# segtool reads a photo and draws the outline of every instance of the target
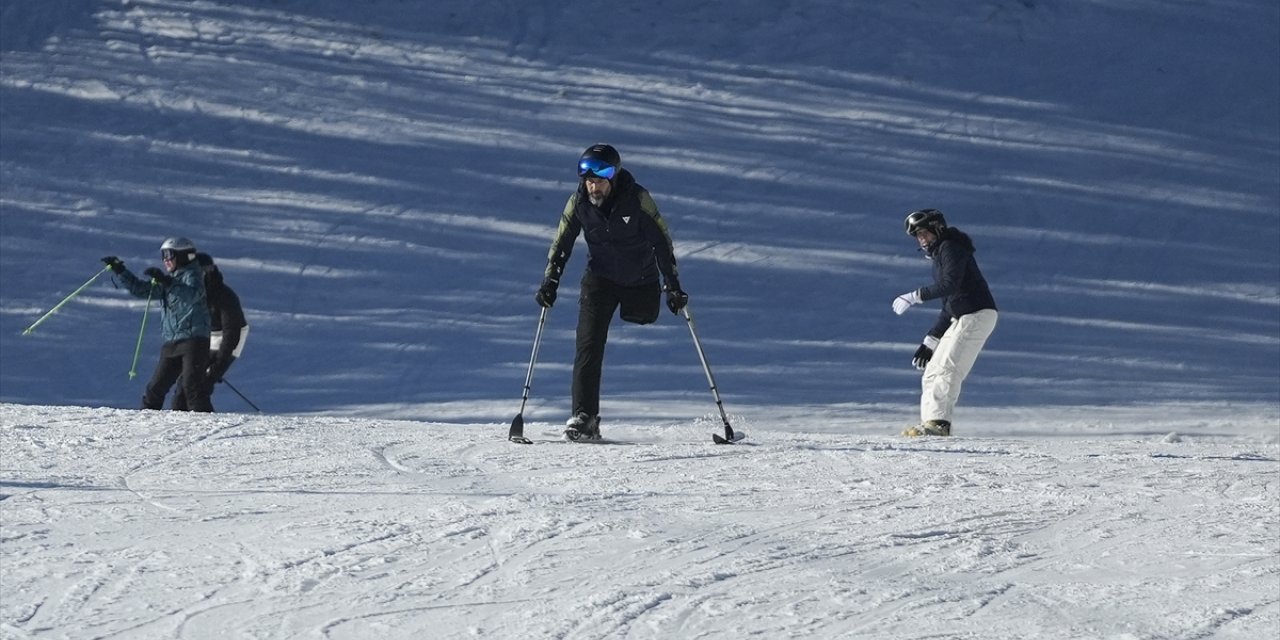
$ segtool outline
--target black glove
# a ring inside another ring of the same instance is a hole
[[[930,361],[939,342],[938,338],[930,335],[926,335],[922,343],[917,349],[913,357],[912,362],[913,366],[919,370],[923,370]]]
[[[144,274],[156,282],[164,286],[168,286],[172,281],[173,278],[157,267],[149,267],[144,270]]]
[[[666,279],[664,290],[666,291],[666,304],[673,314],[678,314],[688,303],[689,297],[681,288],[678,279],[674,276]]]
[[[923,370],[933,355],[933,350],[922,344],[916,350],[911,363],[919,370]]]
[[[223,376],[229,367],[231,362],[235,360],[235,356],[229,354],[225,355],[221,352],[213,352],[210,354],[209,365],[207,372],[208,382],[215,383],[223,383]]]
[[[126,270],[125,264],[115,256],[106,256],[101,259],[111,270],[113,273],[118,274]]]
[[[544,308],[551,308],[555,302],[559,283],[558,278],[548,276],[543,281],[535,297],[535,299],[540,306]]]

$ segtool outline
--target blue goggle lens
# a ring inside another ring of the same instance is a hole
[[[598,159],[592,158],[588,158],[580,161],[578,168],[578,173],[579,177],[586,177],[590,175],[608,180],[611,180],[615,175],[617,171],[617,167]]]

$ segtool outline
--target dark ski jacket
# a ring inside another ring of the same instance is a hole
[[[617,174],[609,197],[600,208],[591,203],[581,180],[578,189],[570,196],[563,210],[558,228],[548,254],[547,276],[559,277],[572,252],[579,232],[585,236],[589,253],[587,269],[595,275],[623,286],[634,286],[656,282],[660,272],[667,282],[678,275],[671,237],[667,226],[649,192],[636,182],[629,171],[622,169]]]
[[[172,279],[168,284],[152,284],[151,279],[140,279],[127,269],[118,274],[120,281],[135,297],[161,300],[163,307],[161,330],[163,339],[167,342],[175,342],[195,338],[209,338],[211,321],[206,298],[206,292],[200,267],[193,261],[169,274]]]
[[[211,262],[203,266],[204,280],[207,293],[207,301],[211,319],[211,331],[222,332],[217,354],[212,359],[228,361],[240,342],[242,329],[248,325],[238,295],[224,283],[222,274],[217,266]]]
[[[975,249],[970,237],[956,228],[948,227],[943,230],[936,241],[926,250],[933,262],[934,284],[917,290],[922,301],[943,298],[942,310],[929,335],[940,338],[949,326],[952,319],[984,309],[996,310],[996,305],[987,283],[974,257]]]

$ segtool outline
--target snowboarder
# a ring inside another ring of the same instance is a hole
[[[688,295],[681,289],[670,232],[651,196],[622,165],[619,152],[608,144],[596,144],[586,149],[578,161],[579,184],[564,207],[549,253],[544,277],[535,298],[538,304],[547,309],[554,304],[560,279],[580,232],[585,236],[589,255],[581,284],[572,385],[572,414],[566,424],[566,438],[600,439],[599,397],[604,351],[613,314],[619,310],[621,320],[642,325],[657,321],[663,290],[666,294],[666,305],[676,314],[688,303]],[[658,286],[660,273],[665,285]]]
[[[211,399],[216,384],[222,382],[224,375],[242,351],[248,328],[239,297],[224,281],[223,275],[208,253],[198,252],[195,260],[201,267],[211,321],[211,331],[209,365],[205,377],[205,389]],[[175,410],[188,410],[188,403],[183,386],[178,387],[171,406]]]
[[[147,280],[139,279],[115,255],[101,258],[133,295],[142,298],[158,297],[163,301],[162,336],[165,341],[161,348],[160,358],[142,399],[142,408],[160,410],[163,406],[165,396],[180,376],[192,411],[211,412],[212,407],[203,382],[208,365],[211,324],[202,274],[195,261],[196,247],[189,238],[175,237],[164,240],[161,246],[161,255],[165,270],[150,266],[144,272]]]
[[[956,228],[948,227],[942,212],[936,209],[922,209],[910,213],[905,220],[906,233],[914,237],[927,258],[933,261],[934,284],[897,296],[892,305],[893,311],[900,316],[913,305],[939,298],[943,299],[942,308],[935,324],[928,332],[913,356],[912,364],[923,371],[920,408],[921,424],[904,429],[903,436],[951,436],[951,417],[963,383],[996,325],[998,314],[993,297],[974,257],[975,248],[970,237]]]

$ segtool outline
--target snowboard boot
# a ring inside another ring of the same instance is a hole
[[[581,440],[597,440],[601,439],[599,426],[600,420],[598,416],[590,416],[584,412],[579,412],[566,422],[565,435],[566,439],[574,441]]]
[[[908,428],[903,431],[902,435],[910,437],[933,436],[950,436],[950,422],[945,420],[928,420],[920,424]]]

